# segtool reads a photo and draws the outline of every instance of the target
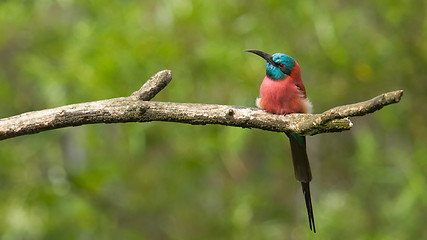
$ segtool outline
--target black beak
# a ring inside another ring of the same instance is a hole
[[[288,69],[281,64],[281,66],[277,63],[273,61],[273,57],[269,54],[258,50],[244,50],[244,51],[253,53],[265,59],[267,62],[280,69],[284,74],[289,75],[291,74],[291,70]]]
[[[244,51],[253,53],[265,59],[266,61],[275,66],[277,66],[277,65],[273,60],[272,56],[270,54],[257,50],[244,50]]]

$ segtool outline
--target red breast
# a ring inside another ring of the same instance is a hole
[[[290,76],[288,76],[284,79],[276,81],[271,79],[266,76],[263,81],[260,88],[260,92],[261,98],[258,102],[259,107],[271,113],[277,114],[296,113],[309,113],[311,110],[311,105],[306,96],[305,88],[302,82],[301,77],[301,71],[297,62],[292,71]]]

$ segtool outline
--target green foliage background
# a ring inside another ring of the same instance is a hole
[[[301,65],[306,88],[316,114],[335,106],[366,100],[384,92],[400,89],[406,90],[402,102],[365,117],[352,119],[356,126],[349,132],[308,137],[308,149],[313,171],[312,195],[319,239],[427,239],[425,224],[427,213],[427,96],[427,1],[398,1],[389,0],[371,1],[304,0],[294,1],[217,1],[191,0],[150,1],[50,0],[24,1],[1,0],[0,5],[0,117],[69,104],[129,95],[158,70],[169,69],[173,70],[173,82],[154,99],[158,101],[193,102],[253,106],[265,73],[264,61],[241,50],[258,49],[271,53],[282,52],[293,56]],[[309,229],[300,185],[294,179],[288,143],[284,134],[219,126],[195,126],[172,123],[155,122],[82,126],[0,141],[0,239],[315,239]]]

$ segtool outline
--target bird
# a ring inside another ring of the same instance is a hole
[[[282,53],[276,53],[272,55],[262,51],[256,50],[243,50],[255,54],[266,60],[266,75],[260,87],[260,98],[256,99],[256,106],[270,113],[283,115],[293,113],[311,113],[312,109],[312,105],[306,95],[306,90],[301,78],[301,69],[298,63],[291,57]],[[292,132],[285,132],[290,141],[291,152],[296,180],[300,182],[305,200],[310,228],[315,234],[316,231],[313,210],[310,192],[310,183],[312,176],[309,162],[306,150],[306,137]]]

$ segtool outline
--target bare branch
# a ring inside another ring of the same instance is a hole
[[[152,76],[139,90],[134,92],[131,96],[133,96],[140,100],[148,101],[150,100],[159,92],[165,87],[168,85],[172,78],[172,74],[170,70],[163,70]]]
[[[331,109],[326,111],[321,114],[314,114],[317,116],[311,121],[307,121],[303,123],[302,129],[306,129],[309,131],[301,131],[302,134],[309,135],[317,134],[317,132],[312,132],[311,129],[315,126],[323,125],[329,122],[334,120],[357,116],[362,116],[379,110],[385,106],[395,103],[398,103],[403,95],[403,90],[398,90],[396,91],[390,92],[382,94],[372,99],[366,101],[348,105],[340,106]]]
[[[216,124],[246,128],[255,128],[277,132],[294,132],[304,135],[312,135],[329,132],[337,132],[350,129],[352,124],[348,117],[355,116],[361,116],[376,111],[387,105],[399,102],[403,94],[402,90],[386,93],[367,101],[354,104],[336,107],[321,114],[301,114],[277,115],[271,114],[259,109],[239,106],[164,102],[152,102],[146,101],[152,98],[169,83],[172,77],[170,70],[164,70],[151,77],[138,91],[134,92],[131,96],[70,105],[44,110],[25,113],[0,120],[0,140],[28,134],[32,134],[48,130],[86,124],[163,121],[186,123],[196,125]]]

